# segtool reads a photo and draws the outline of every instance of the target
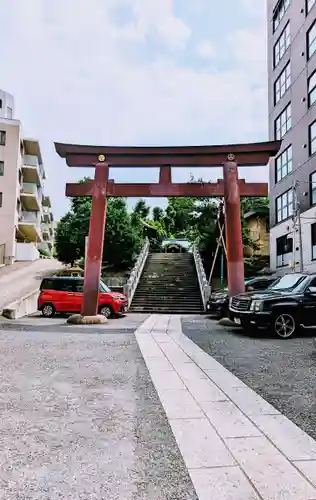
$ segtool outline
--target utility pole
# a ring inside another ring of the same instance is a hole
[[[293,222],[295,230],[296,228],[296,223],[297,225],[299,244],[299,256],[300,268],[300,272],[304,272],[303,253],[302,235],[301,224],[301,213],[300,208],[299,191],[298,186],[299,188],[299,181],[295,181],[293,185],[293,199],[294,205]],[[294,244],[295,246],[295,242],[294,240]]]

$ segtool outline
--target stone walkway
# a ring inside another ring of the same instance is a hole
[[[316,500],[316,442],[235,376],[195,344],[182,333],[180,317],[151,315],[136,331],[137,340],[172,430],[198,496],[200,500],[306,500]]]

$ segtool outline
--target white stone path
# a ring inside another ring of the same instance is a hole
[[[316,500],[316,442],[209,355],[202,350],[182,333],[180,316],[152,315],[136,330],[136,337],[143,356],[197,493],[200,500]]]

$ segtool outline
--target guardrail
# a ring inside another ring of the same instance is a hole
[[[199,285],[204,309],[206,312],[207,300],[208,302],[210,292],[210,288],[208,282],[205,272],[203,264],[197,245],[193,245],[192,250],[194,258],[195,265],[198,278]]]
[[[146,238],[144,245],[131,272],[128,280],[124,288],[124,292],[127,297],[128,301],[128,306],[130,306],[139,281],[146,261],[149,251],[149,240]]]

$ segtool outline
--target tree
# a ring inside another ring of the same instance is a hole
[[[153,220],[156,222],[161,222],[163,219],[164,214],[164,210],[160,207],[157,206],[153,208],[152,212],[153,216]]]
[[[110,267],[116,270],[124,270],[131,267],[141,247],[143,235],[138,226],[133,226],[132,221],[131,214],[128,213],[126,200],[122,198],[109,198],[107,205],[107,216],[104,240],[103,263],[104,267]],[[85,257],[85,238],[88,234],[91,209],[91,197],[80,197],[71,199],[71,209],[58,223],[56,234],[56,253],[59,259],[63,262],[72,264],[77,260]],[[87,178],[80,182],[87,182]]]

